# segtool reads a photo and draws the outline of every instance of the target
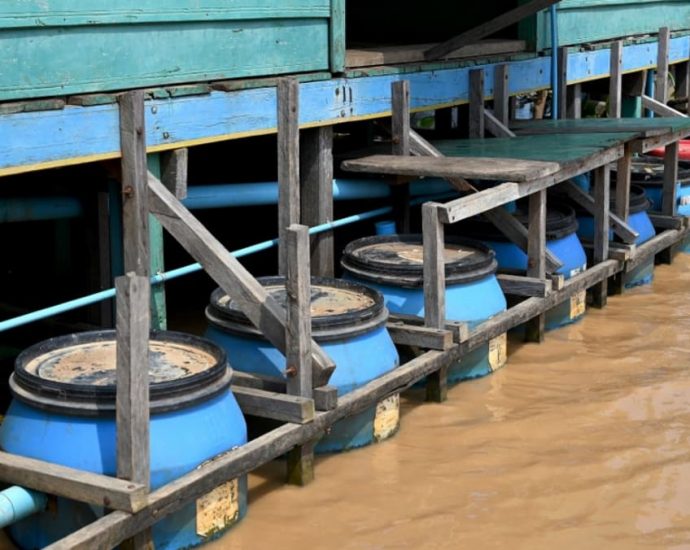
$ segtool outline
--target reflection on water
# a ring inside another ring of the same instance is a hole
[[[462,384],[449,392],[449,401],[443,404],[422,404],[417,394],[405,399],[402,429],[395,438],[378,446],[318,460],[317,481],[305,489],[282,486],[280,465],[269,465],[251,477],[250,509],[246,520],[227,536],[209,547],[218,550],[250,550],[268,548],[418,549],[497,548],[690,548],[690,337],[690,257],[679,257],[673,266],[659,266],[653,288],[638,289],[610,299],[607,309],[589,311],[583,323],[548,334],[545,344],[513,345],[508,367],[487,378]]]

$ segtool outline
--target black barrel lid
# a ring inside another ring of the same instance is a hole
[[[386,235],[362,238],[348,244],[343,253],[341,264],[345,270],[362,279],[384,284],[415,288],[423,286],[423,247],[421,235]],[[494,252],[478,241],[455,237],[447,237],[445,241],[445,267],[446,281],[451,284],[464,283],[475,281],[494,273],[497,266]]]
[[[664,159],[652,156],[640,156],[633,159],[631,167],[631,182],[635,184],[654,185],[662,185],[664,177]],[[690,182],[690,163],[681,161],[679,167],[678,181],[682,183]],[[617,172],[615,167],[611,172],[611,179],[616,182]]]
[[[367,332],[386,323],[389,311],[385,308],[383,297],[378,291],[357,283],[331,278],[311,277],[311,300],[312,334],[317,341],[323,341],[350,337]],[[236,304],[222,289],[218,288],[211,294],[210,303],[206,310],[207,320],[216,327],[231,331],[262,336]],[[258,280],[272,298],[285,308],[287,296],[284,277],[262,277]]]
[[[575,210],[570,206],[561,202],[548,206],[546,218],[546,240],[557,240],[577,232],[578,226]],[[486,240],[502,242],[508,242],[508,238],[501,232],[484,216],[477,216],[457,225],[458,231],[473,238],[480,238]],[[528,215],[520,209],[513,214],[526,228],[528,224]]]
[[[114,330],[72,334],[40,342],[21,353],[16,360],[10,386],[15,396],[33,406],[66,414],[85,415],[113,413],[115,409],[116,351],[116,336]],[[227,366],[226,354],[220,347],[205,339],[182,333],[161,331],[151,333],[149,349],[150,404],[152,413],[181,409],[208,399],[229,387],[232,373]]]

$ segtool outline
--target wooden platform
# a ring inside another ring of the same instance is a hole
[[[580,134],[628,132],[638,133],[639,137],[646,138],[686,129],[690,132],[690,119],[680,118],[622,118],[618,119],[602,118],[571,119],[557,120],[550,119],[542,120],[514,121],[510,126],[512,131],[519,135],[563,134],[561,133]]]

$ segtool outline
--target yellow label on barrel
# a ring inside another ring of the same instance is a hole
[[[374,422],[374,437],[376,441],[381,441],[386,439],[393,435],[398,429],[400,417],[400,399],[399,394],[395,394],[381,401],[377,404]]]
[[[489,365],[492,371],[494,371],[504,366],[507,360],[507,333],[504,333],[489,341]]]
[[[239,516],[239,487],[238,480],[234,479],[218,487],[200,498],[196,502],[196,531],[199,536],[208,537],[228,527],[238,520]]]
[[[586,305],[586,291],[584,290],[570,297],[570,320],[576,319],[585,313]]]

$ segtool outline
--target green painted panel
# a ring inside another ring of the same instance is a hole
[[[190,82],[324,70],[329,68],[329,19],[293,19],[183,23],[68,27],[59,29],[51,28],[13,29],[0,31],[0,41],[4,61],[0,66],[0,100],[84,93]]]
[[[686,0],[563,0],[558,6],[559,45],[573,45],[657,32],[660,27],[668,26],[673,30],[681,30],[690,28],[690,3]],[[525,21],[520,28],[521,37],[541,50],[550,49],[550,20],[547,12],[541,12],[535,20]]]
[[[149,214],[150,254],[150,266],[151,274],[153,275],[165,272],[164,253],[164,234],[163,227],[153,215]],[[164,283],[151,286],[151,330],[167,330],[166,296]],[[161,173],[160,168],[160,154],[147,155],[147,160],[148,168],[156,177],[160,178]]]
[[[330,0],[118,0],[114,2],[105,2],[101,0],[24,0],[0,2],[0,28],[53,26],[92,25],[120,23],[171,22],[252,19],[301,18],[330,18]]]
[[[602,150],[619,144],[634,137],[635,133],[598,133],[596,134],[566,134],[523,136],[515,138],[504,138],[437,141],[433,143],[445,156],[505,158],[511,158],[527,160],[553,161],[563,163],[576,161],[594,154]]]

